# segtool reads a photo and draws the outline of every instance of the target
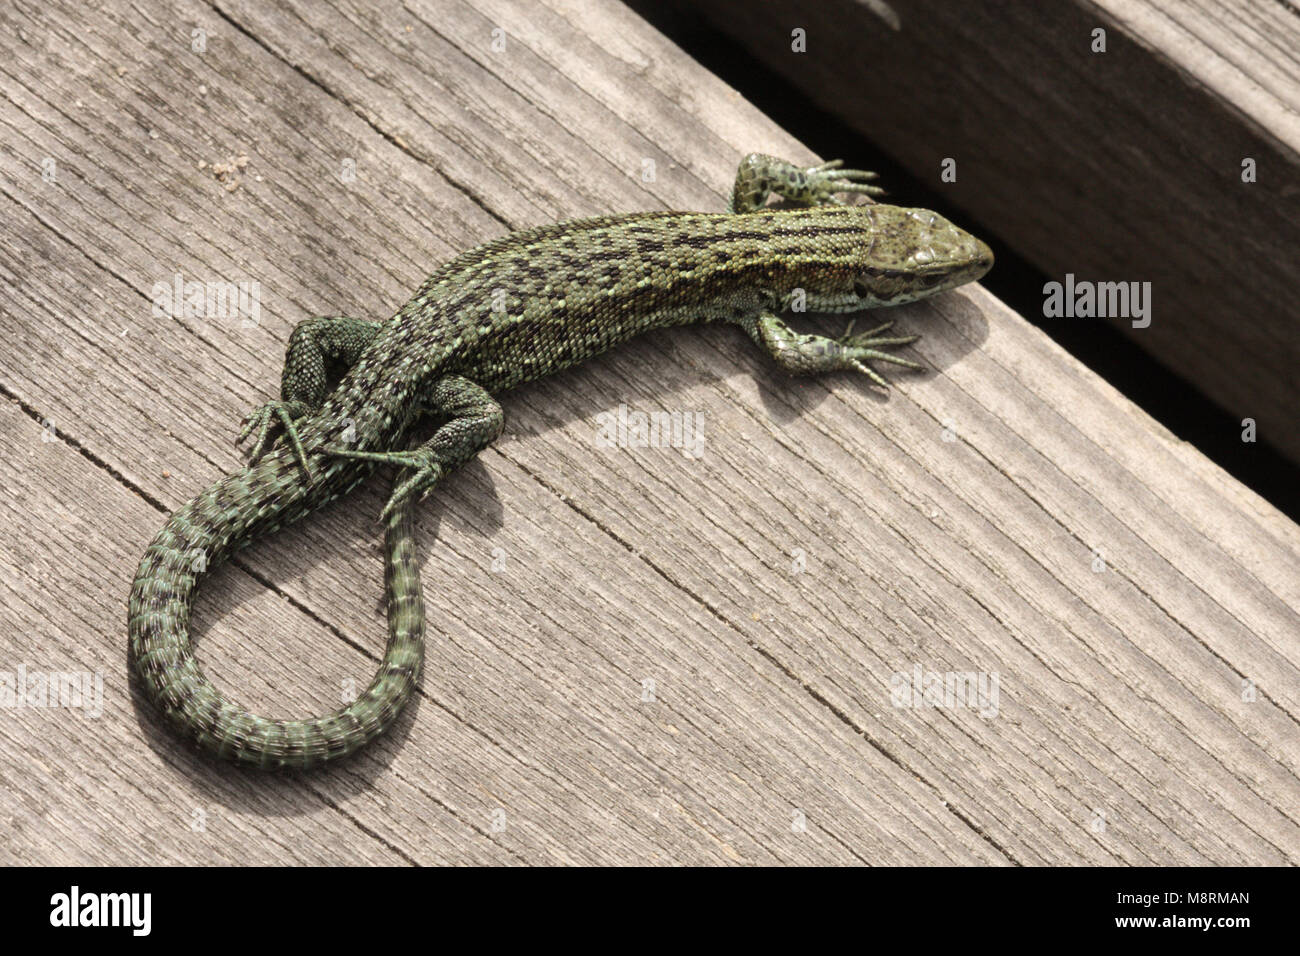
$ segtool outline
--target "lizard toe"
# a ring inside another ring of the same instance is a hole
[[[423,499],[442,477],[443,471],[442,465],[435,461],[431,461],[416,469],[412,475],[398,483],[380,515],[381,521],[387,520],[394,510],[408,498]]]

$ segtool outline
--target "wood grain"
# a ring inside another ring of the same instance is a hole
[[[15,707],[0,726],[6,862],[988,864],[1297,862],[1299,852],[1296,713],[1300,529],[1166,432],[979,288],[899,311],[934,372],[899,378],[887,399],[851,376],[797,382],[777,374],[733,328],[660,332],[506,399],[507,435],[440,490],[420,517],[431,640],[421,695],[393,734],[346,764],[312,776],[269,778],[210,763],[179,746],[131,691],[125,668],[125,601],[138,557],[169,511],[240,461],[231,439],[243,411],[274,394],[288,331],[311,314],[389,315],[442,259],[505,230],[565,216],[638,208],[720,208],[738,157],[750,149],[813,157],[623,7],[613,3],[173,3],[142,5],[15,4],[5,9],[0,112],[0,256],[5,514],[0,526],[0,668],[101,673],[104,713]],[[295,716],[335,707],[347,680],[366,681],[382,647],[378,484],[253,548],[214,575],[194,610],[200,658],[219,684],[256,710]],[[151,288],[179,271],[189,279],[261,282],[262,321],[154,316]],[[893,706],[889,679],[923,670],[999,673],[998,712]],[[701,415],[702,456],[667,448],[602,447],[595,416],[617,407]],[[244,152],[250,160],[230,192],[209,167]]]

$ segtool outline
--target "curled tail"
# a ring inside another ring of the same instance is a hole
[[[357,468],[348,476],[335,475],[333,494],[305,486],[296,465],[277,452],[246,471],[221,479],[172,515],[142,557],[129,603],[130,661],[148,696],[180,732],[209,754],[264,769],[306,769],[348,755],[382,733],[394,720],[416,687],[423,660],[423,601],[413,539],[413,504],[409,501],[395,508],[386,521],[386,584],[390,636],[374,680],[354,702],[322,717],[300,720],[274,720],[253,715],[224,696],[200,670],[187,630],[197,580],[244,544],[294,520],[358,483],[367,469]]]

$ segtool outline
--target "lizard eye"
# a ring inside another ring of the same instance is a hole
[[[864,298],[868,297],[869,291],[865,283],[861,280],[854,281],[853,288],[854,294],[860,298]]]

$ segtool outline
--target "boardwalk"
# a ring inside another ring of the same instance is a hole
[[[1,9],[0,444],[0,672],[91,675],[91,700],[79,708],[16,706],[0,711],[0,861],[8,863],[588,863],[1087,864],[1294,863],[1300,860],[1300,529],[1148,418],[979,287],[897,312],[933,372],[900,376],[887,398],[852,375],[797,382],[779,375],[735,328],[681,329],[649,335],[587,365],[506,396],[506,436],[437,491],[420,514],[430,644],[421,694],[391,735],[346,764],[309,776],[268,777],[209,762],[178,745],[134,695],[125,670],[125,602],[138,556],[171,510],[241,461],[231,440],[246,409],[275,395],[285,342],[294,323],[317,313],[387,317],[441,260],[507,230],[584,214],[651,208],[720,209],[738,157],[753,149],[812,160],[807,151],[618,3],[590,0],[376,3],[312,0],[76,4],[17,1]],[[209,579],[194,612],[200,660],[216,682],[253,709],[284,717],[325,711],[374,670],[384,638],[377,515],[388,489],[382,482],[253,548]],[[601,442],[601,414],[691,413],[702,443],[693,449]],[[245,286],[259,308],[229,315],[187,314],[165,292],[180,281]],[[997,696],[911,707],[912,682],[971,673]]]

